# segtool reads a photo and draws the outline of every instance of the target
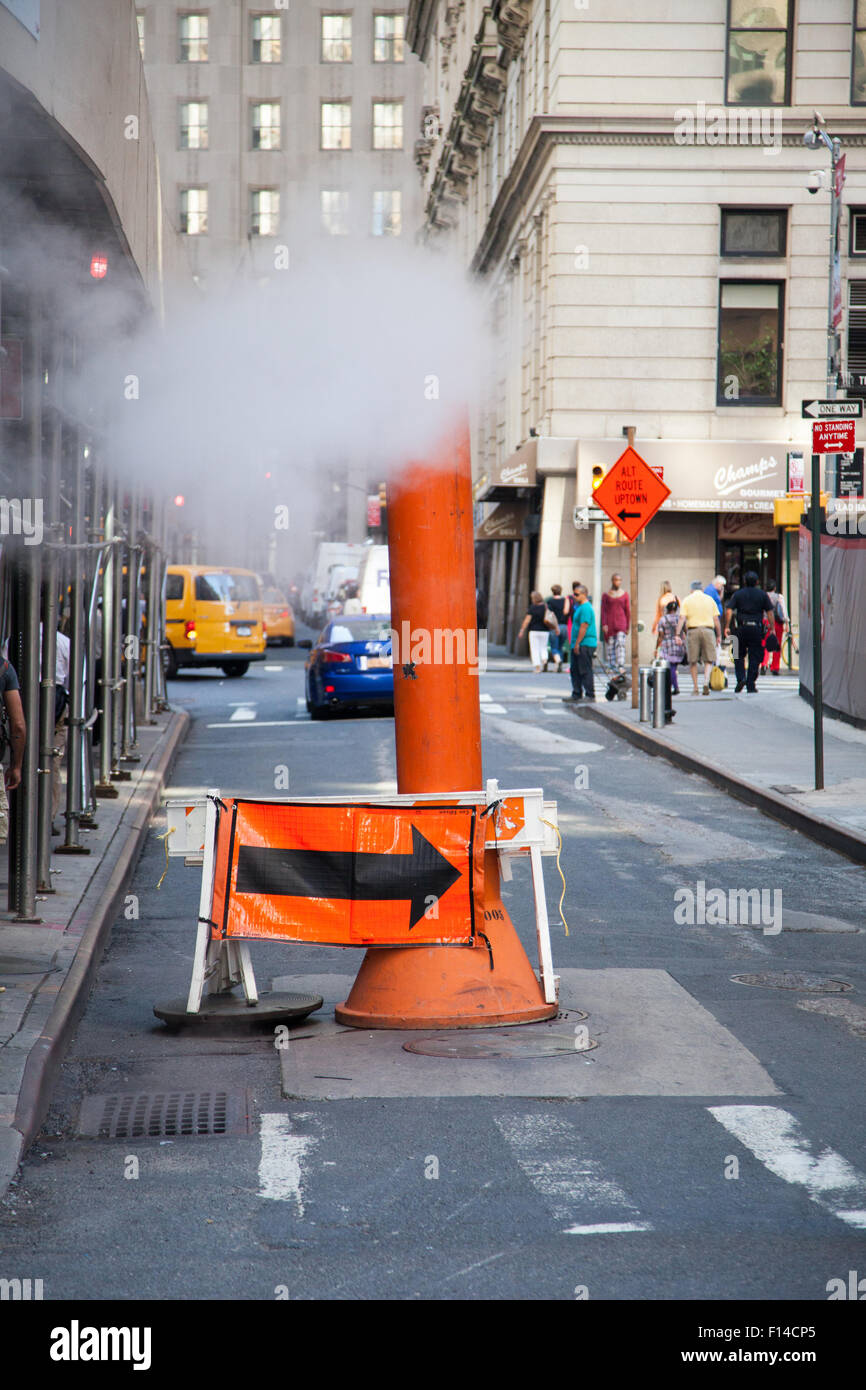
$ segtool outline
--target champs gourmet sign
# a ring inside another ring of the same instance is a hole
[[[662,505],[661,511],[760,512],[772,513],[774,499],[786,495],[787,444],[778,445],[732,441],[638,440],[635,445],[650,467],[659,471],[672,494]],[[621,441],[617,440],[579,441],[578,450],[579,491],[591,492],[591,472],[593,465],[600,464],[607,469],[621,453]]]

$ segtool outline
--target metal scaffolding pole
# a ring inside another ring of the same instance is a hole
[[[40,728],[39,705],[39,633],[42,561],[41,545],[23,546],[19,555],[21,582],[21,629],[18,641],[18,672],[27,733],[18,798],[19,825],[16,846],[18,863],[16,921],[40,921],[36,914]],[[28,440],[28,489],[32,500],[43,499],[42,459],[42,328],[40,307],[31,294],[27,314],[29,347],[27,355],[25,412]]]
[[[119,768],[119,759],[121,754],[124,706],[124,683],[122,657],[124,563],[129,564],[128,533],[124,531],[122,490],[118,484],[116,518],[116,536],[122,537],[126,543],[117,545],[115,554],[112,623],[103,627],[103,659],[110,661],[113,693],[111,731],[111,780],[116,781],[129,780],[131,775],[128,770]]]
[[[121,761],[134,763],[142,760],[137,748],[135,716],[135,698],[139,657],[139,581],[141,550],[138,541],[138,516],[139,498],[134,485],[130,492],[128,526],[126,589],[126,617],[122,653],[123,670],[124,674]]]
[[[118,790],[111,784],[113,711],[114,699],[109,639],[113,620],[114,598],[114,570],[117,562],[114,543],[116,516],[116,484],[112,483],[106,470],[104,478],[104,519],[103,536],[106,546],[101,585],[102,611],[96,618],[96,636],[99,653],[97,672],[97,700],[100,710],[99,778],[93,790],[97,798],[117,798]]]
[[[45,527],[49,542],[43,558],[43,625],[41,654],[40,709],[39,795],[37,849],[37,886],[40,893],[52,893],[50,862],[54,779],[57,775],[55,747],[55,703],[56,639],[58,620],[59,567],[56,546],[59,535],[59,499],[63,430],[57,395],[57,378],[62,349],[61,342],[55,341],[49,369],[49,388],[52,404],[47,420],[46,442]]]
[[[57,854],[89,854],[91,850],[80,843],[80,827],[82,780],[82,761],[81,757],[84,689],[84,610],[86,587],[86,574],[84,553],[80,548],[83,542],[83,449],[80,434],[75,430],[71,505],[73,558],[71,588],[71,614],[66,809],[66,831],[64,843],[57,848]]]

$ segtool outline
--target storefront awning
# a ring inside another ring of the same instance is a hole
[[[528,500],[515,500],[500,503],[475,527],[475,541],[509,541],[522,539],[524,535],[524,526],[528,511]]]
[[[505,501],[527,496],[536,485],[538,438],[530,438],[502,462],[493,466],[489,473],[482,475],[475,487],[475,501]]]

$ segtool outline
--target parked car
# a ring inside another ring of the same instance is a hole
[[[166,646],[164,654],[166,673],[172,679],[182,667],[219,667],[227,677],[242,677],[251,662],[264,660],[266,652],[266,631],[260,582],[252,571],[211,566],[172,565],[167,568],[165,584]]]
[[[267,644],[295,646],[295,626],[293,610],[285,595],[275,588],[265,587],[263,597],[265,622],[267,630]]]
[[[303,642],[299,645],[312,647],[305,665],[306,708],[314,719],[323,718],[338,710],[368,706],[386,706],[393,709],[393,681],[390,616],[342,615],[326,624],[315,644]]]

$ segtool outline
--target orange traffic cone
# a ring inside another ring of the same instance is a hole
[[[401,793],[475,791],[482,787],[479,689],[478,671],[465,660],[476,625],[471,479],[468,427],[461,424],[431,463],[413,465],[389,487],[389,541],[393,631],[427,633],[430,652],[440,652],[440,660],[412,661],[410,651],[394,654],[394,692],[398,787]],[[348,999],[335,1010],[339,1022],[363,1028],[459,1028],[530,1022],[555,1016],[557,1004],[548,1004],[501,899],[498,854],[485,852],[484,918],[487,942],[479,939],[474,947],[404,947],[368,949]],[[443,642],[435,639],[446,632],[464,636],[464,661],[442,661]]]

